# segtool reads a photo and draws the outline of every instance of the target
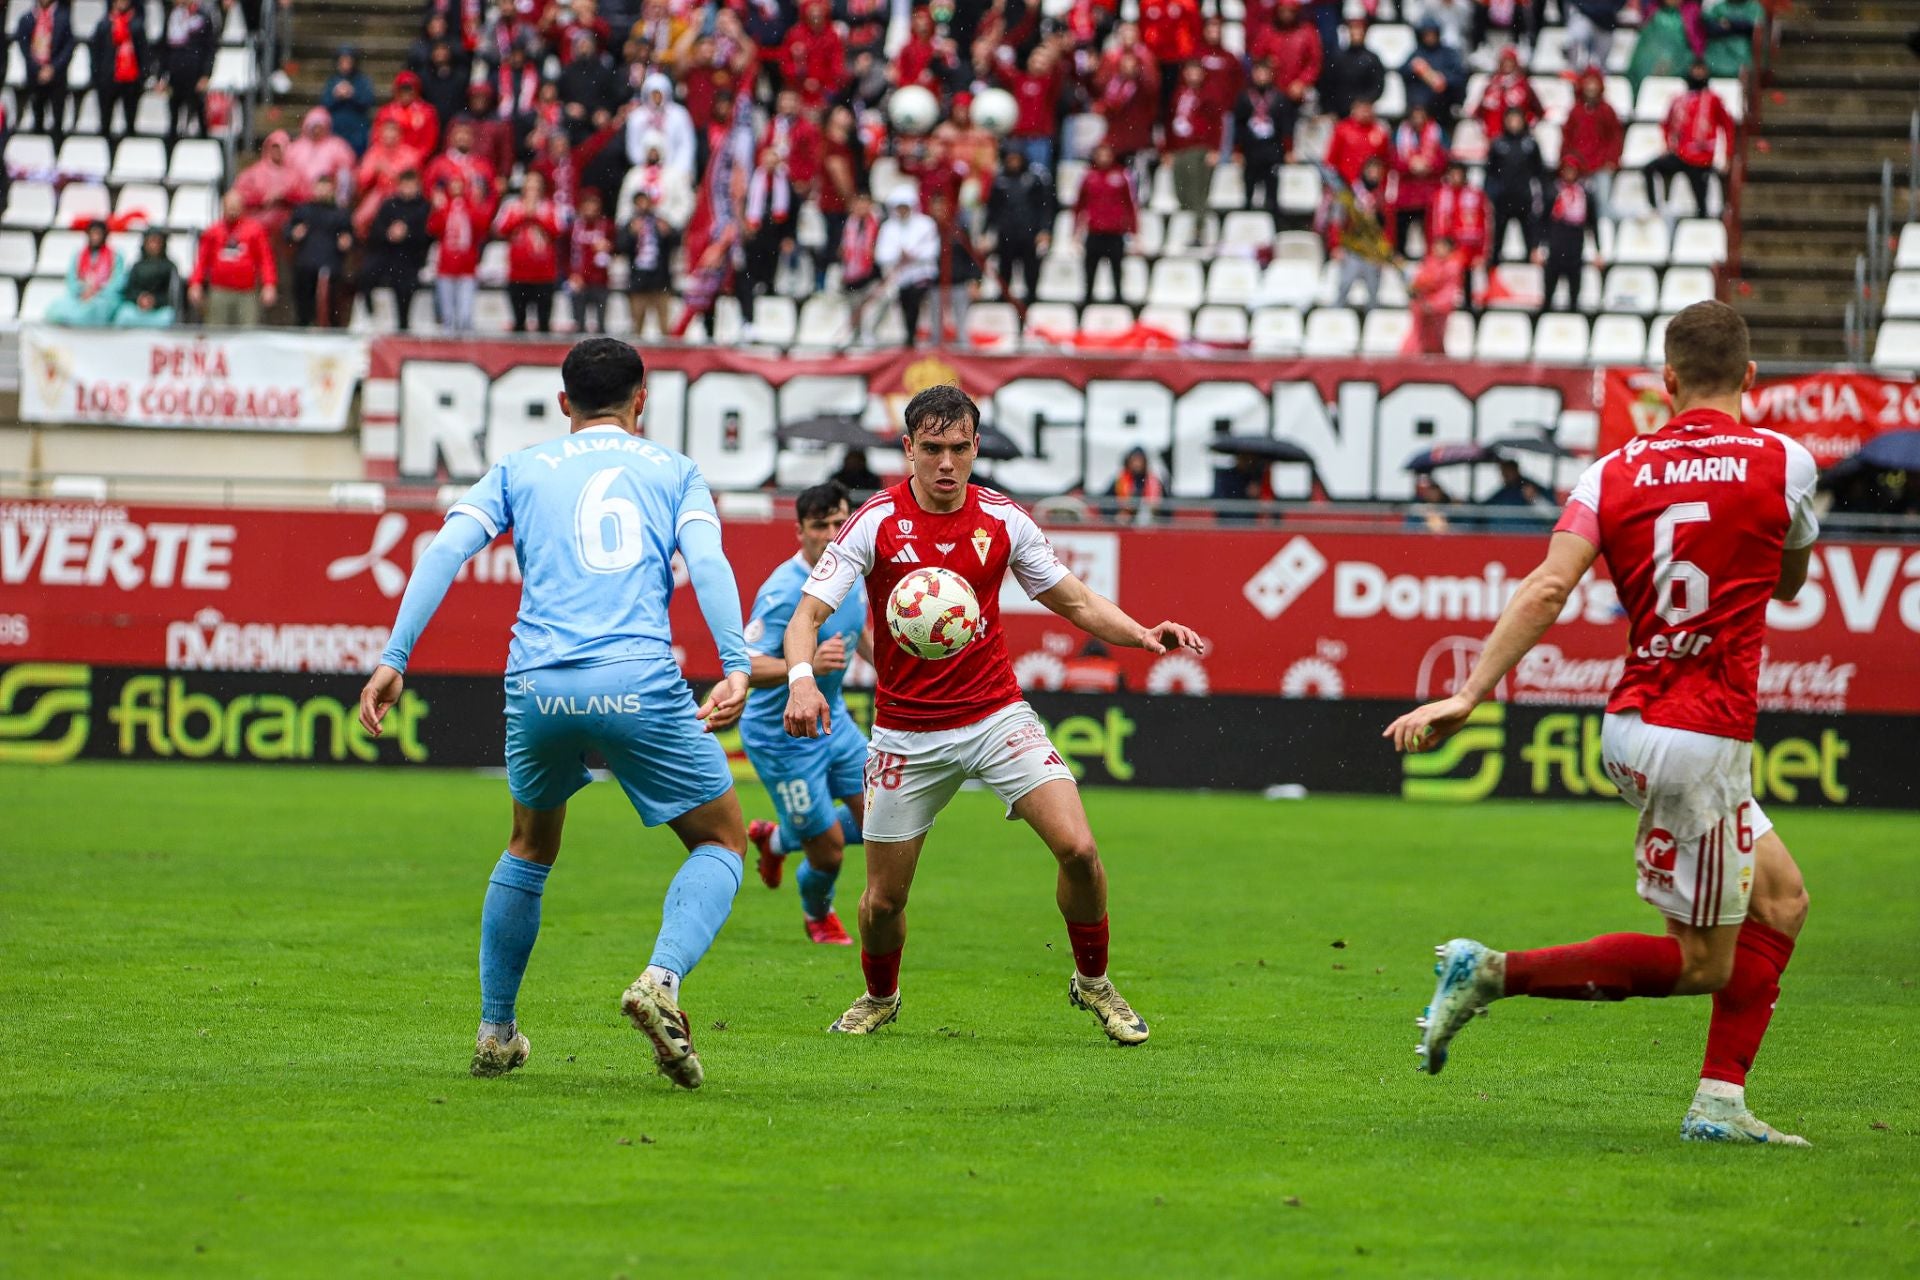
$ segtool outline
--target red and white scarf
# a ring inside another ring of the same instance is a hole
[[[789,215],[792,198],[791,185],[784,165],[766,166],[757,166],[752,174],[747,195],[747,222],[751,229],[758,230],[766,220],[770,205],[773,219],[777,222],[785,221]]]

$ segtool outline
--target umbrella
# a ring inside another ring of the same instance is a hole
[[[884,446],[892,442],[875,434],[864,427],[858,417],[849,415],[823,415],[779,426],[776,439],[783,445],[798,440],[812,441],[825,444],[864,447]]]
[[[1920,470],[1920,430],[1905,430],[1881,434],[1869,440],[1853,457],[1868,466],[1891,470]]]
[[[1422,451],[1409,458],[1405,465],[1406,470],[1417,473],[1432,471],[1440,467],[1467,464],[1480,464],[1499,460],[1496,455],[1489,447],[1467,443],[1443,443]]]
[[[1552,439],[1550,435],[1543,432],[1539,435],[1510,437],[1489,442],[1488,448],[1495,451],[1513,451],[1535,453],[1555,458],[1569,458],[1581,456]]]
[[[1264,459],[1271,463],[1305,463],[1311,466],[1315,460],[1304,448],[1288,440],[1256,436],[1226,436],[1215,440],[1209,446],[1210,452],[1240,456],[1249,456]]]
[[[1022,458],[1024,453],[1012,438],[997,428],[982,424],[978,430],[978,440],[977,455],[980,459],[990,461],[1008,461]]]

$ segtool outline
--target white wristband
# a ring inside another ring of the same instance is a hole
[[[789,685],[803,678],[810,679],[814,678],[814,671],[810,664],[802,662],[791,665],[788,670],[787,677]]]

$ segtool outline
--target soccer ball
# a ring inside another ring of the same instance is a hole
[[[997,136],[1006,136],[1016,124],[1018,108],[1014,95],[1003,89],[991,88],[981,92],[974,97],[971,107],[971,117],[974,123]]]
[[[897,132],[908,135],[923,135],[930,131],[938,121],[940,109],[938,100],[933,93],[921,86],[907,85],[894,90],[888,104],[888,116]]]
[[[979,602],[970,584],[958,573],[941,567],[925,567],[913,570],[899,581],[887,599],[886,619],[891,636],[902,649],[924,660],[939,661],[956,655],[977,636],[980,620]]]

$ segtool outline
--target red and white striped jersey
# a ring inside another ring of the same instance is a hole
[[[920,506],[907,480],[881,492],[856,511],[818,561],[804,591],[836,609],[859,577],[866,577],[876,643],[876,726],[912,732],[951,729],[973,724],[1022,699],[999,624],[1000,587],[1009,568],[1030,598],[1049,590],[1068,575],[1048,541],[1028,513],[1000,493],[970,483],[963,504],[953,512],[933,513]],[[890,639],[885,620],[886,601],[899,580],[914,569],[936,565],[956,572],[972,586],[980,604],[980,627],[971,643],[951,658],[934,661],[913,656]]]
[[[1753,737],[1766,608],[1779,577],[1783,550],[1807,547],[1819,534],[1812,501],[1818,466],[1803,445],[1772,432],[1749,428],[1719,410],[1695,410],[1677,415],[1655,434],[1638,437],[1595,463],[1581,476],[1555,529],[1585,538],[1603,554],[1630,625],[1629,651],[1607,711],[1637,711],[1646,723],[1748,741]]]

